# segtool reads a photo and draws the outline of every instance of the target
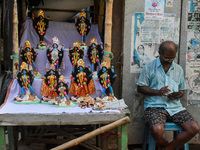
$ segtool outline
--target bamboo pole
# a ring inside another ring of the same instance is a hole
[[[111,53],[111,49],[112,43],[111,45],[112,35],[112,20],[113,4],[113,0],[106,0],[106,11],[105,15],[106,13],[105,20],[105,27],[104,42],[104,52],[107,53]],[[108,62],[108,63],[110,67],[110,58],[105,56],[104,54],[104,60]]]
[[[17,0],[14,0],[13,15],[13,46],[11,59],[13,59],[13,77],[16,77],[17,70],[19,69],[19,52],[18,37],[18,17],[17,4]]]
[[[129,117],[125,117],[112,123],[105,126],[99,128],[95,130],[80,137],[75,139],[63,144],[52,149],[50,150],[61,150],[66,149],[79,144],[80,143],[88,139],[103,133],[107,131],[117,127],[123,124],[130,122],[130,118]]]

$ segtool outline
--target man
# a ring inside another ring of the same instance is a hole
[[[146,63],[150,62],[150,58],[146,55],[148,54],[143,53],[145,52],[144,46],[143,45],[139,45],[137,48],[137,52],[135,49],[134,51],[134,55],[133,60],[134,58],[134,63],[137,64],[141,69]]]
[[[173,62],[176,56],[177,49],[175,44],[171,41],[165,41],[160,45],[159,50],[159,57],[153,61],[149,63],[144,66],[139,78],[137,85],[138,85],[137,89],[139,93],[146,95],[144,102],[145,114],[145,120],[147,125],[149,125],[152,135],[157,142],[159,149],[164,150],[172,150],[177,147],[187,142],[199,132],[199,127],[187,110],[184,108],[180,102],[180,98],[183,97],[184,91],[186,88],[184,77],[183,69],[177,64]],[[170,143],[165,139],[164,130],[164,124],[167,120],[175,123],[181,126],[184,132],[179,133],[175,139]]]

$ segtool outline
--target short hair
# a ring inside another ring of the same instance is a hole
[[[166,49],[165,44],[166,43],[173,44],[175,47],[177,53],[177,50],[178,46],[172,41],[165,41],[161,43],[159,47],[159,52],[163,54],[164,50]]]
[[[139,45],[137,48],[137,51],[141,46],[144,50],[144,46],[143,45]]]

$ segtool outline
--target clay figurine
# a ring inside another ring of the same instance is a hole
[[[58,100],[53,104],[57,107],[73,107],[76,105],[74,104],[70,101],[70,100],[68,96],[68,84],[66,84],[64,80],[64,76],[62,74],[59,79],[58,83],[56,87],[56,91],[59,97],[59,100]]]
[[[114,71],[114,67],[113,65],[110,69],[107,62],[105,61],[104,60],[101,64],[101,69],[97,71],[98,79],[98,80],[102,86],[103,89],[101,99],[105,98],[105,100],[102,100],[103,102],[117,100],[114,96],[114,92],[112,86],[113,82],[114,84],[115,79],[117,76]],[[109,96],[105,97],[105,95],[106,94]],[[98,99],[100,98],[95,98]]]
[[[33,72],[36,77],[36,78],[40,78],[42,77],[41,75],[37,70],[37,68],[35,62],[36,58],[38,54],[33,50],[35,50],[34,46],[32,49],[31,44],[28,40],[26,42],[25,40],[24,47],[25,48],[21,47],[20,48],[20,56],[22,60],[23,61],[27,63],[29,71],[30,70],[32,70],[34,66],[34,70],[36,71],[33,71]]]
[[[32,71],[28,69],[28,67],[26,63],[24,62],[22,62],[21,66],[21,70],[17,72],[17,76],[16,78],[18,82],[21,87],[21,95],[17,95],[14,99],[15,104],[16,103],[29,104],[35,104],[40,103],[40,100],[36,95],[32,86],[32,84],[34,80],[34,76]]]
[[[42,82],[41,94],[43,95],[42,100],[41,98],[42,103],[48,104],[52,104],[56,102],[58,99],[58,95],[56,91],[56,87],[60,76],[60,72],[56,71],[53,64],[52,64],[50,68],[51,69],[49,69],[45,71],[44,78]]]
[[[46,67],[47,68],[49,68],[51,65],[52,63],[55,67],[55,70],[57,70],[62,67],[63,69],[64,67],[64,63],[62,63],[63,58],[64,54],[64,46],[59,45],[60,43],[59,39],[55,36],[56,37],[52,38],[53,42],[51,46],[47,47],[47,57],[48,61]]]
[[[95,39],[94,37],[91,41],[91,43],[89,47],[88,48],[87,54],[88,58],[89,59],[91,63],[91,67],[92,71],[95,71],[101,69],[101,60],[102,62],[104,52],[102,43],[99,45],[98,45],[96,37]]]
[[[46,33],[48,27],[49,21],[49,17],[45,18],[44,19],[44,14],[43,10],[40,9],[37,14],[37,18],[34,18],[34,15],[32,15],[33,25],[36,32],[39,36],[40,43],[38,45],[38,49],[46,49],[46,46],[44,42],[44,37]]]
[[[91,27],[92,20],[91,16],[89,20],[86,18],[86,14],[83,10],[80,14],[79,18],[77,20],[77,15],[75,18],[75,25],[77,29],[77,30],[81,36],[81,45],[87,45],[85,44],[86,40],[86,36],[89,32]]]
[[[94,101],[89,95],[95,93],[95,87],[94,82],[92,77],[92,73],[91,69],[84,66],[84,62],[81,58],[77,63],[77,66],[74,66],[74,69],[72,71],[71,80],[71,84],[69,92],[70,93],[76,96],[77,97],[71,97],[72,101],[76,102],[80,103],[79,102],[84,100],[85,101],[90,104],[86,105],[88,106],[92,106]]]
[[[73,42],[73,48],[72,50],[70,46],[69,49],[69,54],[70,60],[73,66],[73,67],[77,65],[77,62],[78,60],[83,58],[84,54],[84,49],[80,49],[80,44],[77,40],[74,44]]]

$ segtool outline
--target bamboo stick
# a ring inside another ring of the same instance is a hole
[[[79,144],[80,143],[88,139],[103,133],[107,131],[117,127],[123,124],[130,122],[130,118],[129,117],[125,117],[112,123],[105,126],[99,128],[95,130],[80,137],[75,139],[63,144],[52,149],[50,150],[61,150],[66,149]]]
[[[106,13],[105,20],[105,27],[104,42],[104,52],[109,53],[111,52],[111,48],[112,44],[111,45],[112,35],[112,20],[113,4],[113,0],[106,0],[106,11],[105,15]],[[104,55],[104,60],[108,62],[108,63],[110,67],[110,58],[105,56]]]
[[[74,139],[77,138],[77,137],[73,135],[62,131],[56,128],[52,127],[48,127],[48,130],[55,132],[57,135],[61,135],[70,140],[67,141]],[[85,142],[80,143],[80,145],[90,150],[103,150],[99,148],[92,145],[87,141],[83,141]]]
[[[13,59],[13,77],[16,77],[17,70],[19,69],[19,58],[18,60],[19,52],[18,37],[18,17],[17,4],[17,0],[14,0],[13,15],[13,44],[12,55],[11,59]],[[18,57],[13,57],[13,55],[16,56]]]

